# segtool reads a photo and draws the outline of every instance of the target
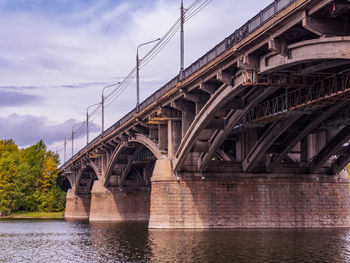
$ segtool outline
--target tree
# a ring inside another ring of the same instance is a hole
[[[0,214],[7,214],[13,211],[19,210],[32,211],[63,211],[65,202],[65,193],[57,186],[58,168],[58,156],[52,152],[47,150],[46,146],[41,140],[36,144],[25,149],[18,149],[17,145],[11,140],[0,140]]]
[[[23,194],[20,190],[21,183],[18,179],[17,174],[18,176],[18,170],[16,161],[13,155],[12,156],[10,152],[6,152],[2,154],[0,161],[0,208],[1,214],[7,214],[12,211],[14,211],[18,209],[20,203],[19,201],[22,196],[23,198]]]

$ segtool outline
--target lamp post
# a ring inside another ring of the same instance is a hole
[[[136,58],[136,103],[136,111],[139,112],[139,68],[141,60],[139,58],[138,51],[140,47],[146,45],[160,40],[160,38],[157,38],[157,39],[147,42],[141,44],[137,47]]]
[[[116,85],[121,84],[121,82],[117,82],[117,83],[106,86],[102,89],[102,98],[101,102],[102,110],[102,130],[101,134],[103,138],[104,135],[104,104],[105,100],[104,91],[105,89]]]
[[[87,145],[89,142],[89,110],[90,108],[101,104],[102,103],[97,103],[92,105],[91,105],[87,107],[86,116],[86,133]]]
[[[66,138],[65,136],[64,143],[64,164],[66,161]]]
[[[72,143],[72,158],[74,154],[74,132],[75,134],[74,129],[76,126],[84,124],[86,122],[80,122],[82,123],[78,123],[72,126],[72,137],[71,135]]]
[[[180,80],[184,79],[183,78],[184,62],[184,24],[185,20],[184,15],[185,12],[183,11],[185,10],[183,4],[183,0],[181,0],[181,4],[180,11],[181,15],[180,16],[180,53]]]

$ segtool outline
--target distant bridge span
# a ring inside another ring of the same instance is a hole
[[[350,99],[350,1],[341,0],[277,0],[266,8],[185,70],[183,80],[176,77],[141,103],[139,112],[133,110],[81,150],[60,168],[61,176],[69,181],[71,187],[67,197],[66,218],[88,218],[92,220],[149,220],[149,226],[157,228],[248,227],[292,227],[339,226],[350,225],[350,203],[348,179],[341,173],[350,159]]]

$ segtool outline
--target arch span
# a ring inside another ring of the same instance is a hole
[[[141,173],[136,170],[132,168],[134,162],[138,155],[142,154],[143,150],[146,149],[157,159],[161,159],[165,157],[164,156],[159,149],[156,143],[151,140],[147,137],[140,134],[136,134],[126,142],[121,142],[114,151],[108,163],[106,171],[104,177],[104,181],[103,185],[106,187],[110,184],[114,186],[121,186],[125,180],[129,172],[134,171],[139,177]],[[111,178],[113,173],[114,171],[120,178]]]
[[[99,180],[99,173],[97,168],[94,164],[90,162],[80,169],[77,175],[75,186],[75,195],[87,195],[91,193],[91,191],[94,180]]]

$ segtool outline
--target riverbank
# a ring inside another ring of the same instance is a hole
[[[16,211],[18,212],[14,212],[10,215],[5,217],[0,217],[1,218],[5,218],[24,219],[63,219],[64,217],[64,212],[30,212]]]

